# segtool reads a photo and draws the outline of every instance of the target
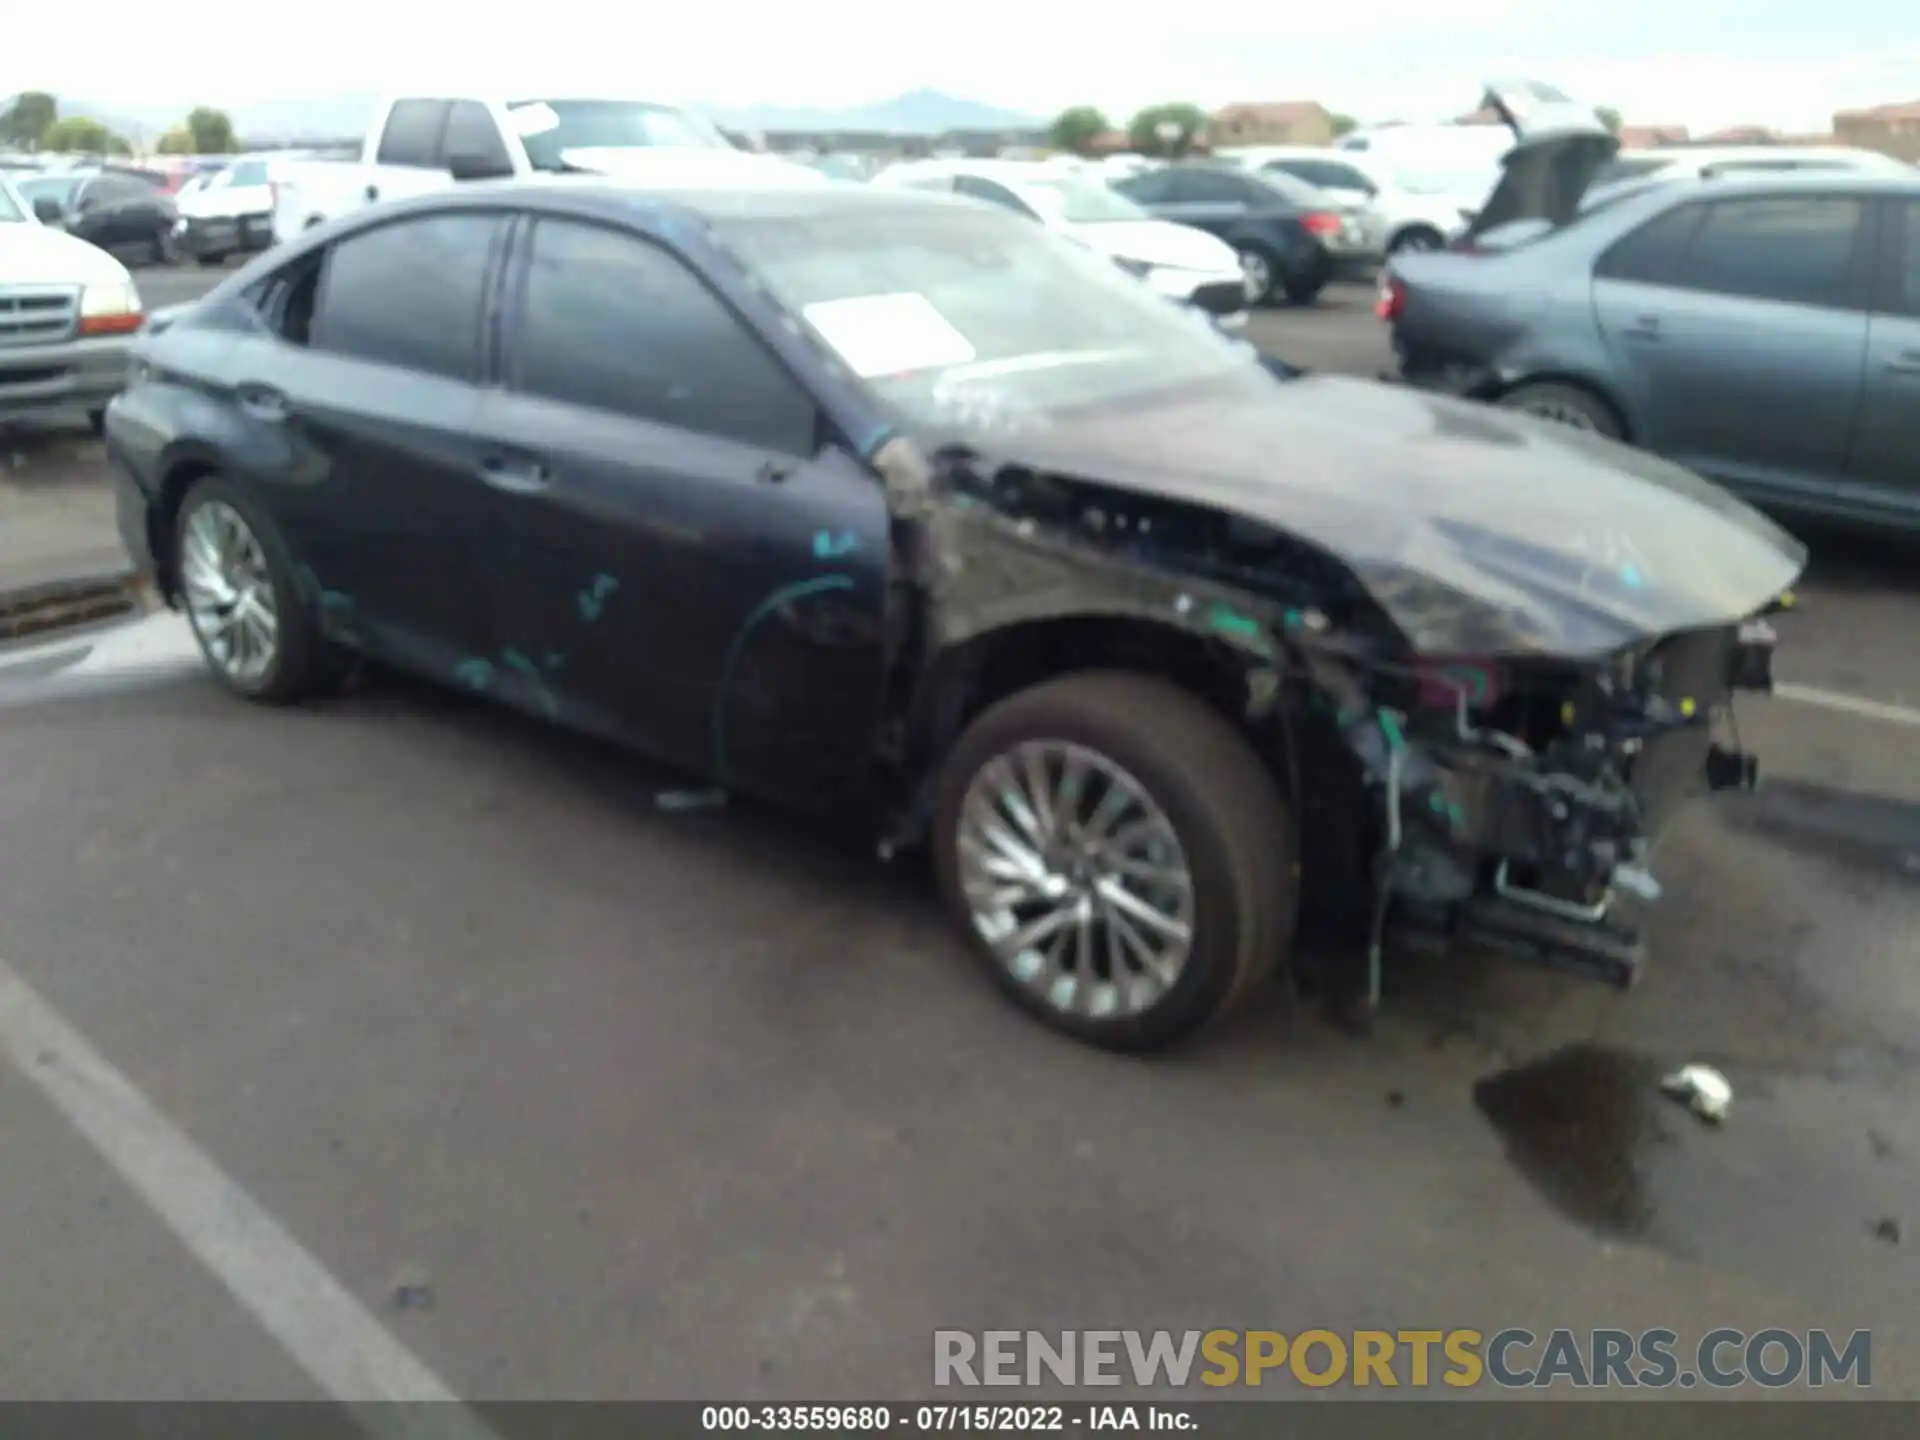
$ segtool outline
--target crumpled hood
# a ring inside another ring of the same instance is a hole
[[[1144,262],[1151,265],[1197,271],[1217,272],[1237,279],[1241,271],[1234,251],[1224,242],[1200,229],[1149,219],[1082,224],[1071,227],[1072,234],[1110,257]]]
[[[1806,563],[1806,547],[1757,512],[1690,472],[1629,447],[1508,412],[1371,382],[1315,375],[1282,381],[1257,370],[1159,401],[1137,399],[1005,441],[980,435],[973,441],[989,458],[1206,505],[1280,528],[1344,561],[1421,654],[1486,656],[1534,653],[1597,657],[1672,631],[1732,624],[1760,610],[1793,584]]]
[[[125,267],[104,250],[60,230],[36,223],[0,223],[0,277],[11,283],[36,284],[127,284],[131,279]]]

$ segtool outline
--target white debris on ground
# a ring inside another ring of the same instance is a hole
[[[1724,1120],[1733,1098],[1732,1086],[1718,1070],[1704,1064],[1689,1064],[1663,1079],[1660,1087],[1663,1094],[1687,1105],[1700,1119],[1717,1124]]]

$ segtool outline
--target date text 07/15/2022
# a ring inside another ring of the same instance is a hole
[[[1198,1430],[1198,1422],[1188,1407],[1144,1402],[1067,1406],[1052,1404],[796,1405],[711,1405],[701,1408],[701,1431],[766,1436],[809,1434],[875,1434],[888,1433],[1006,1435],[1045,1433],[1133,1431],[1176,1433]]]

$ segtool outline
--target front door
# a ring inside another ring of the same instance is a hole
[[[250,432],[233,453],[246,457],[260,492],[288,536],[326,627],[405,667],[445,680],[497,647],[491,581],[500,531],[476,438],[483,315],[506,224],[492,215],[457,213],[405,218],[348,237],[284,273],[288,294],[268,289],[269,320],[280,333],[238,341],[222,366],[231,404]]]
[[[1887,228],[1879,286],[1869,323],[1862,404],[1849,461],[1849,477],[1875,491],[1875,501],[1920,512],[1920,201],[1887,205]]]
[[[1669,277],[1657,285],[1597,279],[1596,305],[1603,332],[1639,403],[1639,444],[1688,466],[1785,505],[1840,482],[1859,405],[1867,332],[1863,287],[1870,235],[1864,202],[1848,197],[1787,195],[1722,201],[1706,205]]]
[[[676,255],[637,236],[588,224],[542,219],[525,245],[524,287],[508,321],[503,386],[484,402],[478,428],[515,501],[514,556],[503,575],[506,643],[495,667],[472,681],[522,705],[625,739],[728,784],[804,804],[829,805],[856,793],[867,776],[881,696],[890,524],[879,482],[825,436],[815,403],[780,362]]]

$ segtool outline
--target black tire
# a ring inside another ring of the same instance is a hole
[[[1248,267],[1249,256],[1265,267],[1267,281],[1264,289],[1257,295],[1249,291],[1247,295],[1247,305],[1249,309],[1260,307],[1271,303],[1280,284],[1281,263],[1278,257],[1267,247],[1257,242],[1240,242],[1235,248],[1244,272]]]
[[[1325,277],[1321,276],[1291,278],[1285,282],[1285,294],[1291,304],[1303,306],[1314,303],[1326,285]]]
[[[1445,237],[1436,229],[1428,225],[1414,224],[1404,228],[1393,236],[1387,250],[1389,256],[1438,250],[1445,247]]]
[[[227,258],[226,252],[218,253],[199,253],[195,257],[199,265],[210,268],[224,265]]]
[[[200,645],[210,671],[227,687],[247,699],[266,704],[288,704],[310,695],[332,683],[341,670],[321,635],[314,598],[305,592],[285,541],[272,521],[243,489],[224,477],[214,473],[197,480],[183,497],[176,516],[173,539],[173,560],[179,564],[189,523],[199,508],[215,500],[232,508],[252,532],[264,556],[277,618],[277,640],[273,660],[256,681],[237,680]]]
[[[1623,439],[1626,430],[1616,410],[1602,397],[1579,386],[1560,382],[1540,382],[1518,386],[1498,398],[1499,407],[1525,413],[1578,430],[1587,430],[1609,439]]]
[[[1291,814],[1271,776],[1240,732],[1201,700],[1161,680],[1126,672],[1084,672],[1039,685],[994,705],[971,724],[944,764],[936,795],[935,861],[943,896],[981,962],[1016,1003],[1060,1033],[1105,1049],[1142,1053],[1171,1046],[1225,1016],[1277,967],[1291,946],[1298,910],[1298,876]],[[1108,1019],[1062,1013],[1009,971],[974,929],[962,883],[958,839],[963,800],[979,769],[1018,743],[1043,739],[1083,745],[1124,768],[1165,812],[1186,855],[1193,889],[1193,936],[1185,967],[1161,1001],[1141,1013]]]
[[[92,409],[87,412],[86,417],[90,431],[97,438],[104,438],[105,414],[105,409]]]

